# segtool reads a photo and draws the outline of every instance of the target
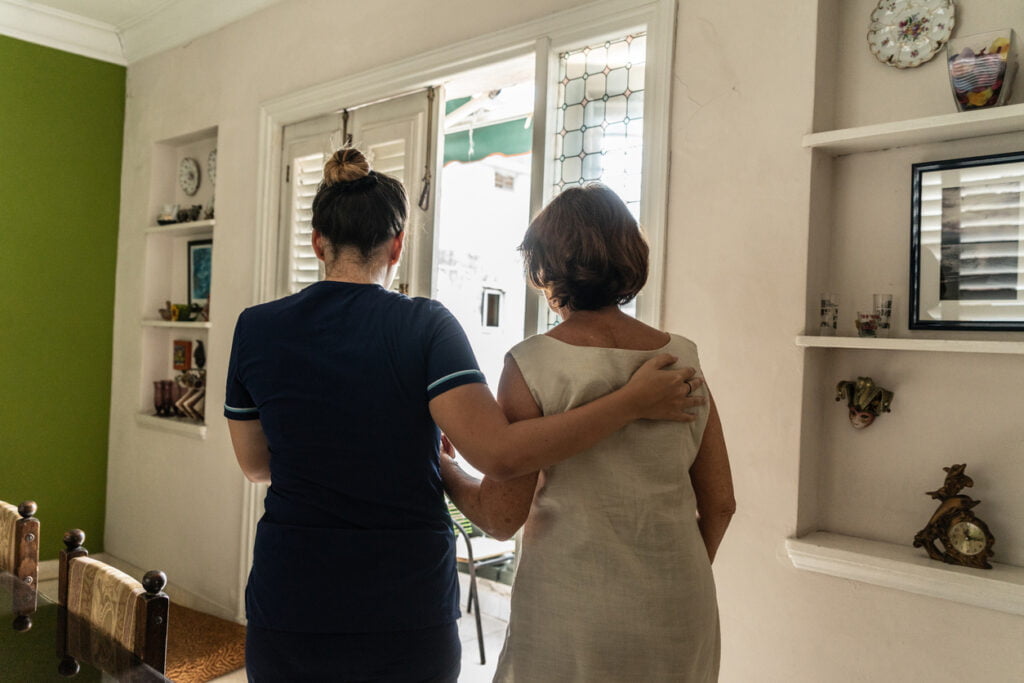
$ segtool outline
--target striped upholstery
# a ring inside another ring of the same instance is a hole
[[[16,524],[21,518],[17,507],[0,500],[0,570],[5,570],[12,573],[16,571],[15,565],[15,552],[17,545],[17,537]]]
[[[127,649],[141,656],[143,643],[143,630],[142,617],[144,588],[142,584],[119,570],[89,557],[76,557],[69,561],[68,572],[67,609],[69,613],[78,616],[92,624],[95,628],[118,641]]]

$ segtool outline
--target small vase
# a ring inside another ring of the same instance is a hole
[[[947,43],[947,64],[951,87],[960,112],[1001,105],[1008,101],[1017,67],[1014,33],[1012,28],[959,38]]]
[[[153,382],[154,388],[153,398],[155,415],[162,417],[164,408],[164,394],[162,381],[158,380]]]

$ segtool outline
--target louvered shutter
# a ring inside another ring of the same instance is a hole
[[[420,180],[426,163],[427,106],[440,106],[429,101],[426,91],[350,110],[347,130],[353,146],[365,153],[374,170],[395,177],[403,183],[410,198],[410,212],[405,243],[405,255],[400,263],[394,288],[413,295],[429,297],[431,290],[433,201],[429,202],[430,211],[422,211],[416,206],[422,187]],[[341,116],[336,113],[286,126],[283,137],[283,154],[280,237],[278,256],[281,295],[294,293],[323,278],[323,264],[316,257],[311,244],[312,203],[322,178],[322,168],[327,156],[337,149],[341,141]],[[436,153],[431,152],[431,164],[436,163]]]
[[[311,244],[312,226],[312,203],[323,176],[324,154],[318,153],[292,159],[290,175],[291,199],[290,224],[288,230],[288,293],[294,293],[323,278],[323,265],[316,256]]]

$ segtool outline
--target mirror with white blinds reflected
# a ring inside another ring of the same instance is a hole
[[[1008,330],[1024,330],[1024,152],[1011,153],[913,164],[912,215],[911,329]]]

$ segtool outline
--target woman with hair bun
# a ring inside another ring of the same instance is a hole
[[[687,395],[701,384],[693,369],[660,370],[676,361],[672,354],[657,354],[621,383],[622,388],[561,415],[510,423],[486,386],[463,330],[443,305],[425,298],[410,298],[389,290],[404,245],[407,204],[405,190],[396,179],[374,172],[360,151],[345,148],[331,156],[313,204],[313,249],[325,264],[326,278],[293,295],[244,310],[237,320],[227,377],[225,413],[238,463],[248,480],[270,483],[255,540],[253,563],[246,591],[248,677],[254,681],[456,681],[460,666],[458,591],[453,536],[440,474],[439,426],[474,466],[497,481],[519,477],[564,460],[637,419],[694,421],[691,411],[706,400]]]
[[[719,659],[718,613],[711,564],[735,508],[729,463],[718,412],[708,393],[709,402],[690,423],[636,422],[623,427],[573,458],[544,467],[541,472],[501,483],[488,475],[482,482],[463,473],[451,458],[442,458],[442,475],[454,503],[478,526],[498,538],[508,538],[525,523],[505,642],[494,681],[536,683],[571,681],[677,681],[709,683],[717,680]],[[648,278],[648,247],[626,205],[608,188],[597,184],[564,190],[532,222],[520,247],[531,284],[542,290],[564,321],[548,332],[525,340],[509,351],[497,395],[510,421],[564,413],[623,383],[643,362],[667,351],[687,365],[699,367],[696,345],[686,338],[654,329],[623,313],[618,306],[634,298]]]

